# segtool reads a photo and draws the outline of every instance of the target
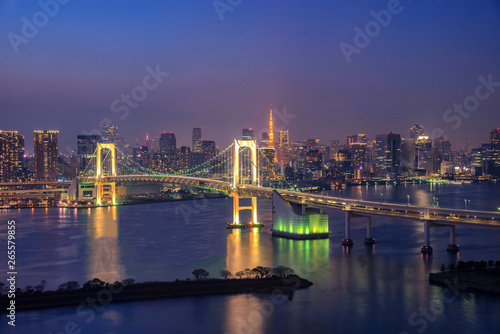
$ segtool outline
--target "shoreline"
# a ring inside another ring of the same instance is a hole
[[[429,273],[429,282],[432,284],[448,287],[463,292],[472,292],[486,295],[494,297],[500,297],[500,278],[499,276],[500,270],[491,268],[493,269],[488,269],[484,272],[468,271],[448,271],[436,273]]]
[[[274,277],[270,278],[248,279],[214,279],[187,281],[161,282],[151,282],[137,283],[119,288],[114,288],[110,286],[88,289],[80,289],[73,291],[49,291],[27,295],[23,293],[16,295],[15,302],[16,311],[20,311],[61,307],[85,305],[89,299],[100,301],[104,305],[114,302],[125,302],[145,300],[203,296],[248,293],[288,294],[290,301],[295,290],[305,288],[313,285],[313,283],[297,276],[283,278]],[[0,298],[0,313],[6,313],[11,299],[3,294]]]
[[[120,203],[113,205],[109,204],[105,205],[93,205],[71,206],[50,206],[28,207],[29,206],[23,207],[1,208],[0,210],[12,210],[35,209],[46,209],[50,208],[75,209],[84,209],[105,207],[122,206],[132,205],[151,204],[170,202],[182,201],[203,200],[226,198],[229,196],[225,195],[217,195],[212,197],[196,198],[167,199],[154,200],[148,201],[140,201],[134,202]]]

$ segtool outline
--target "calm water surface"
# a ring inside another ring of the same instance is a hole
[[[362,219],[353,221],[352,235],[355,245],[349,249],[342,248],[343,228],[343,214],[330,214],[330,240],[298,241],[271,237],[271,200],[259,200],[259,219],[267,225],[263,230],[227,231],[224,226],[232,219],[232,199],[211,200],[76,210],[58,209],[12,210],[1,212],[0,248],[6,250],[6,219],[15,219],[17,224],[17,256],[18,286],[35,285],[45,278],[48,289],[55,289],[61,283],[72,280],[83,282],[95,277],[111,282],[129,277],[139,281],[184,279],[190,277],[193,269],[204,268],[216,277],[223,267],[233,272],[260,265],[273,267],[283,265],[294,268],[296,272],[314,283],[311,288],[296,292],[292,302],[265,295],[246,295],[216,296],[108,304],[91,319],[78,313],[76,306],[18,313],[15,332],[3,318],[0,322],[0,333],[62,333],[69,322],[75,322],[82,333],[184,333],[188,332],[221,333],[450,333],[500,333],[500,299],[466,293],[455,296],[448,290],[428,284],[428,272],[439,270],[441,265],[463,260],[500,260],[500,230],[457,227],[456,234],[461,252],[455,255],[446,252],[449,236],[447,227],[431,229],[432,256],[426,257],[419,252],[423,241],[422,223],[373,217],[372,223],[376,246],[368,247],[363,244],[366,229]],[[496,211],[500,206],[500,184],[424,185],[355,187],[329,193],[351,198],[406,203],[417,205],[434,205],[463,209]],[[0,264],[0,279],[6,280],[6,257]]]

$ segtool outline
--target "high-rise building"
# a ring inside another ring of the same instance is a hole
[[[401,154],[402,160],[401,158],[403,172],[410,173],[414,170],[415,166],[415,139],[411,138],[402,138],[401,141]]]
[[[216,154],[216,145],[215,141],[203,140],[202,143],[202,153],[204,153],[205,157],[205,159],[209,159],[215,156]]]
[[[336,158],[336,154],[340,149],[340,145],[339,140],[331,140],[330,145],[330,159],[334,159]]]
[[[170,132],[169,133],[163,132],[161,135],[159,140],[160,152],[161,155],[174,155],[177,153],[176,140],[174,133]]]
[[[433,159],[432,144],[432,140],[427,136],[419,136],[415,142],[415,158],[416,162],[415,167],[420,170],[424,170],[427,172],[431,172],[433,169]]]
[[[289,134],[288,130],[281,130],[283,131],[279,131],[279,138],[277,154],[277,160],[283,164],[287,164],[290,160],[290,149]]]
[[[58,157],[58,138],[59,130],[34,130],[34,149],[35,171],[37,180],[55,180],[56,178]]]
[[[111,143],[116,145],[118,142],[118,127],[115,125],[104,125],[102,128],[102,142],[105,143]]]
[[[195,153],[201,153],[202,151],[202,128],[200,127],[196,127],[198,128],[193,128],[192,137],[192,152]]]
[[[366,134],[355,134],[353,135],[347,135],[346,138],[346,146],[349,147],[350,147],[351,144],[356,143],[367,143],[367,138]]]
[[[269,144],[269,136],[267,132],[262,132],[261,136],[261,140],[259,144],[259,147],[263,148],[267,148]]]
[[[179,170],[186,170],[190,168],[191,162],[191,151],[189,147],[190,146],[182,146],[179,148],[178,159],[178,166],[177,166]]]
[[[95,160],[97,156],[97,144],[101,142],[101,136],[97,135],[77,135],[77,151],[79,162],[79,171],[83,173],[85,171],[86,174],[92,174],[95,169],[96,165],[96,161]]]
[[[411,138],[416,139],[419,137],[424,135],[424,129],[420,124],[416,123],[412,128],[411,126],[410,132],[410,136]]]
[[[490,131],[490,144],[500,144],[500,128],[498,128]]]
[[[401,135],[391,132],[386,134],[377,134],[376,139],[376,168],[379,173],[384,174],[396,174],[400,172],[401,160]]]
[[[22,179],[26,179],[27,177],[27,172],[25,164],[25,139],[24,135],[22,135],[18,134],[18,143],[19,141],[18,148],[18,178]]]
[[[248,128],[246,127],[242,129],[242,139],[245,140],[253,140],[254,138],[254,129],[252,128]]]
[[[16,181],[20,177],[19,169],[21,164],[21,172],[22,170],[22,162],[24,159],[24,137],[19,135],[17,131],[0,131],[0,177],[2,182]],[[22,151],[22,156],[21,158],[20,151]],[[19,141],[22,140],[22,143]]]
[[[269,129],[269,140],[268,147],[274,149],[275,145],[274,140],[273,123],[272,112],[272,108],[271,106],[270,112]]]

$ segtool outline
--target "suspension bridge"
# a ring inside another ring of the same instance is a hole
[[[278,183],[272,181],[275,174],[274,159],[263,150],[258,148],[255,140],[235,140],[230,146],[196,166],[171,173],[163,173],[141,165],[135,161],[127,161],[126,156],[112,144],[98,144],[95,162],[88,165],[84,174],[76,179],[79,185],[78,196],[91,195],[95,200],[97,205],[116,203],[116,194],[115,183],[120,182],[137,182],[177,184],[211,189],[226,193],[233,198],[233,220],[228,227],[242,229],[245,225],[240,220],[240,210],[252,210],[250,226],[262,226],[257,220],[257,198],[271,198],[273,202],[273,235],[298,239],[329,238],[328,211],[344,212],[345,224],[343,245],[352,246],[351,227],[353,219],[365,220],[366,228],[365,244],[370,245],[376,243],[372,233],[372,217],[382,217],[395,218],[399,221],[409,220],[422,222],[424,233],[424,244],[421,248],[422,253],[431,253],[430,228],[447,227],[450,231],[449,251],[458,251],[459,247],[456,242],[455,231],[456,226],[471,226],[487,228],[500,228],[500,213],[449,209],[367,201],[325,196],[298,191],[285,181],[280,182],[280,188],[272,187]],[[240,205],[240,198],[251,198],[251,205],[244,206]],[[118,165],[123,175],[118,175]],[[263,180],[267,186],[262,186]]]

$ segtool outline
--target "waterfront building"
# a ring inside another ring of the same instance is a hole
[[[58,152],[58,138],[59,130],[34,130],[34,149],[35,171],[37,180],[55,180],[57,172]]]
[[[23,170],[24,152],[24,136],[19,135],[17,131],[4,131],[0,130],[0,177],[2,182],[9,182],[18,180],[21,175]]]

